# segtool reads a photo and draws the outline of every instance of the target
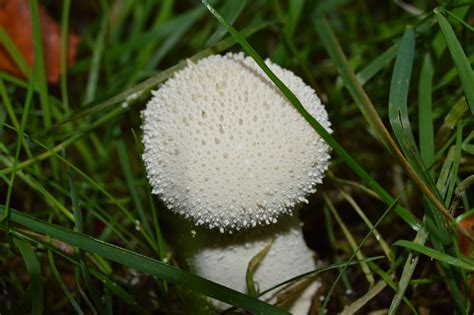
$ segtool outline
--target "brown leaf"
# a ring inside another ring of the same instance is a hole
[[[32,28],[31,15],[29,0],[0,0],[0,24],[6,31],[21,53],[27,64],[32,68],[34,61],[34,49]],[[44,7],[40,5],[39,10],[41,33],[44,54],[46,75],[48,82],[55,83],[59,80],[61,69],[60,61],[61,47],[61,30],[58,23],[51,17],[47,13]],[[0,45],[0,69],[4,70],[20,77],[24,76],[4,47]],[[69,33],[68,38],[68,48],[67,61],[69,67],[73,65],[75,58],[77,45],[79,44],[80,39],[75,33]]]
[[[459,248],[462,254],[469,257],[473,258],[474,256],[474,251],[473,244],[471,244],[471,240],[467,237],[459,233],[458,232],[457,239]],[[466,231],[468,235],[473,236],[474,218],[474,216],[470,216],[468,217],[463,219],[459,224],[460,227]]]

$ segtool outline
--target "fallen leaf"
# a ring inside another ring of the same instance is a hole
[[[30,7],[29,0],[0,0],[0,24],[15,44],[28,65],[32,68],[34,61],[34,48]],[[47,13],[44,7],[40,5],[39,10],[41,33],[45,64],[46,76],[49,83],[57,83],[59,79],[61,71],[61,30],[59,24],[51,17]],[[13,60],[3,45],[0,45],[0,69],[21,77],[26,77]],[[77,46],[81,40],[75,33],[69,33],[68,38],[68,46],[67,63],[69,67],[73,65],[75,58]]]

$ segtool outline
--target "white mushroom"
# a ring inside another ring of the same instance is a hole
[[[312,251],[306,247],[297,216],[290,217],[296,205],[307,201],[307,196],[316,191],[316,185],[322,182],[329,160],[329,147],[271,82],[252,59],[243,55],[230,53],[224,56],[216,55],[201,60],[195,64],[191,62],[154,92],[143,114],[144,162],[153,193],[158,194],[168,208],[199,226],[199,233],[191,233],[181,237],[181,241],[194,248],[188,254],[188,261],[197,274],[242,292],[246,292],[245,274],[249,261],[264,247],[273,241],[270,251],[263,259],[253,275],[262,290],[298,275],[316,269]],[[267,60],[266,64],[290,89],[298,98],[306,109],[327,131],[331,131],[326,111],[314,91],[290,71],[283,69]],[[296,302],[287,304],[297,315],[308,312],[312,296],[320,283],[314,282],[301,292]],[[260,298],[276,302],[269,294]],[[221,309],[225,306],[214,301],[214,305]],[[205,229],[218,229],[220,233]]]
[[[281,215],[290,213],[296,204],[307,201],[306,197],[316,191],[315,186],[321,182],[328,165],[329,149],[327,145],[266,76],[252,59],[243,55],[230,53],[224,56],[216,55],[208,57],[179,71],[156,91],[143,113],[143,136],[145,165],[153,193],[158,194],[170,210],[192,220],[196,225],[205,225],[211,228],[218,228],[221,232],[275,223]],[[267,60],[267,65],[296,95],[309,113],[315,117],[327,130],[331,131],[326,111],[314,91],[290,71],[283,69]]]

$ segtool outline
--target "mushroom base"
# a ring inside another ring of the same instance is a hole
[[[276,224],[270,226],[238,231],[231,234],[224,234],[217,232],[203,229],[199,229],[181,239],[189,244],[187,258],[191,269],[198,275],[244,293],[248,293],[246,279],[246,275],[249,261],[270,244],[270,249],[258,265],[253,274],[253,278],[258,292],[262,292],[297,276],[316,269],[316,265],[313,252],[307,247],[302,234],[301,223],[296,216],[288,216],[287,218],[283,218]],[[304,278],[289,285],[285,285],[262,295],[259,298],[273,304],[277,303],[295,314],[307,314],[311,306],[312,298],[321,284],[313,278]],[[210,303],[220,310],[227,309],[229,305],[210,298]]]

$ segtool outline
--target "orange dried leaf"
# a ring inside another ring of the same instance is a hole
[[[471,240],[467,237],[466,236],[459,233],[458,234],[457,239],[459,248],[462,254],[466,256],[473,257],[474,251],[473,244],[471,244]],[[473,236],[474,220],[474,215],[472,215],[462,220],[459,224],[460,228],[464,229],[467,233],[468,235]]]
[[[32,68],[34,61],[34,48],[31,15],[29,0],[0,0],[0,24],[8,34],[19,50],[28,65]],[[61,71],[60,59],[61,53],[61,31],[58,23],[51,17],[47,13],[44,7],[40,5],[39,9],[41,33],[45,63],[46,77],[49,83],[54,83],[58,82]],[[20,77],[24,76],[4,47],[0,45],[0,69],[4,70]],[[69,67],[73,65],[75,58],[77,46],[80,40],[78,36],[73,33],[69,33],[68,38],[68,47],[67,62]]]

